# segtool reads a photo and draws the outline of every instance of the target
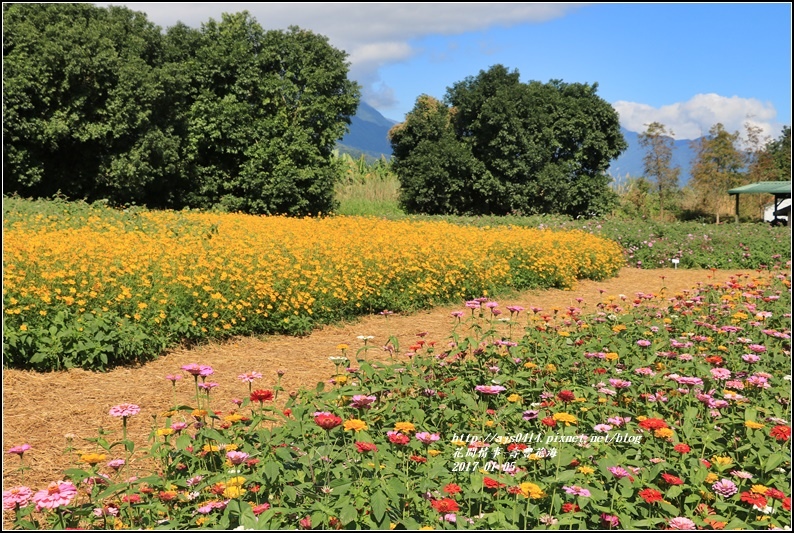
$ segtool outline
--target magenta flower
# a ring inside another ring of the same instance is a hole
[[[751,344],[747,346],[749,350],[755,353],[762,353],[766,352],[766,347],[762,345],[756,344]]]
[[[124,459],[114,459],[107,463],[108,467],[114,470],[117,470],[124,466],[126,462]]]
[[[609,467],[608,470],[614,475],[618,478],[629,477],[631,477],[630,476],[629,472],[621,467]]]
[[[746,354],[742,356],[743,360],[748,363],[756,363],[760,361],[760,357],[758,355],[752,354]]]
[[[713,379],[718,380],[728,380],[731,376],[731,371],[727,369],[723,368],[713,368],[709,370]]]
[[[651,341],[649,341],[645,339],[641,339],[637,341],[636,344],[641,347],[648,347],[652,344]]]
[[[201,369],[199,365],[195,363],[190,363],[192,364],[185,365],[181,367],[181,369],[196,377],[200,375]]]
[[[613,426],[612,426],[608,424],[597,424],[599,425],[595,425],[593,429],[598,432],[606,433],[613,429]]]
[[[377,397],[373,395],[374,396],[358,395],[354,395],[351,402],[350,406],[357,409],[361,409],[370,408],[373,403],[377,401]]]
[[[590,491],[579,486],[573,485],[575,486],[564,486],[563,488],[566,493],[578,496],[586,497],[590,497],[591,495]]]
[[[215,373],[212,367],[208,365],[201,365],[199,368],[199,375],[203,378],[205,378]]]
[[[17,486],[3,492],[3,510],[13,510],[27,506],[30,502],[33,494],[31,489],[25,486]]]
[[[614,515],[610,515],[603,512],[600,516],[602,526],[609,528],[615,528],[619,526],[620,522],[618,517]]]
[[[252,372],[247,372],[238,376],[238,379],[245,383],[252,383],[254,379],[258,379],[262,378],[262,374],[254,371],[250,371]]]
[[[192,487],[197,485],[203,480],[203,476],[201,475],[196,475],[186,480],[186,486],[188,487]]]
[[[457,318],[462,318],[464,315],[465,314],[461,311],[454,311],[450,313],[451,316]]]
[[[62,506],[68,506],[77,494],[77,488],[71,482],[59,481],[50,483],[47,489],[43,489],[37,492],[33,495],[32,500],[36,505],[36,510],[39,511],[42,509],[55,509]]]
[[[630,387],[632,383],[629,381],[620,379],[612,378],[608,380],[610,384],[617,389],[625,388],[629,388]]]
[[[738,492],[738,489],[735,483],[730,480],[724,478],[717,482],[712,485],[712,490],[716,493],[720,494],[726,498],[732,496]]]
[[[517,314],[525,310],[523,307],[519,306],[507,306],[508,311],[509,311],[512,313],[510,314],[515,313]]]
[[[214,382],[205,382],[198,385],[199,388],[208,392],[212,389],[218,386],[219,386],[219,384]]]
[[[171,429],[176,432],[180,432],[188,427],[188,424],[184,422],[177,422],[172,424],[171,423],[170,429]]]
[[[182,375],[180,374],[175,374],[173,375],[166,375],[165,378],[166,379],[170,381],[175,385],[177,380],[178,381],[182,379]]]
[[[249,454],[244,452],[234,451],[228,451],[226,454],[226,458],[234,465],[239,465],[249,458]]]
[[[136,415],[140,412],[140,406],[133,404],[128,404],[120,404],[111,408],[108,413],[112,416],[125,418]]]
[[[23,445],[18,445],[13,447],[9,449],[6,453],[11,454],[16,454],[22,456],[24,453],[32,448],[32,446],[28,444],[21,444]]]
[[[476,391],[484,394],[495,395],[506,390],[506,388],[501,386],[495,385],[480,385],[475,387]]]
[[[687,518],[683,517],[676,517],[671,519],[668,523],[668,529],[677,530],[696,530],[696,524],[691,520]]]
[[[433,434],[426,432],[420,432],[415,435],[416,438],[425,444],[428,445],[440,439],[440,434]]]

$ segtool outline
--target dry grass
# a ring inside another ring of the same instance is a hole
[[[116,432],[108,440],[120,439],[120,422],[108,415],[109,408],[120,403],[135,403],[141,406],[141,414],[129,420],[129,435],[139,448],[145,447],[153,422],[151,415],[165,411],[173,402],[171,384],[163,376],[179,372],[182,365],[193,363],[210,365],[216,370],[211,380],[220,383],[213,393],[212,408],[225,411],[232,407],[229,399],[247,396],[248,386],[236,379],[240,373],[258,371],[265,375],[254,388],[273,388],[277,370],[285,369],[282,385],[288,391],[304,387],[312,388],[320,381],[328,379],[335,369],[328,356],[339,355],[337,344],[348,343],[353,351],[361,345],[356,336],[373,334],[375,346],[380,346],[392,335],[398,336],[402,347],[409,346],[420,332],[427,332],[426,340],[445,341],[452,323],[449,312],[463,307],[459,304],[406,316],[396,315],[386,318],[376,315],[364,317],[357,322],[323,328],[306,337],[237,338],[223,344],[211,344],[188,350],[176,350],[139,368],[122,368],[101,374],[78,370],[46,374],[8,369],[3,374],[3,433],[4,451],[14,445],[29,443],[33,448],[24,457],[30,468],[22,477],[17,469],[18,457],[3,456],[3,489],[23,483],[37,490],[62,477],[63,470],[75,465],[75,455],[64,453],[67,443],[64,434],[76,434],[75,446],[92,452],[92,445],[81,439],[96,437],[98,427]],[[618,277],[603,282],[583,281],[572,291],[550,290],[525,292],[499,302],[502,307],[509,305],[537,306],[546,309],[576,305],[588,312],[606,296],[642,292],[658,294],[664,285],[669,295],[697,286],[698,282],[708,283],[725,281],[737,271],[648,270],[623,269]],[[176,384],[178,403],[193,404],[193,382],[189,377]],[[381,350],[370,350],[368,358],[388,358]],[[582,305],[576,303],[575,297],[585,298]]]

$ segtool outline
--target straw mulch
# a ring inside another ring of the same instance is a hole
[[[265,376],[253,384],[255,388],[274,388],[277,370],[285,370],[281,385],[285,388],[276,404],[283,404],[288,392],[303,387],[314,388],[319,381],[328,380],[335,369],[328,356],[340,355],[337,344],[350,344],[350,356],[362,345],[357,335],[372,335],[376,349],[368,352],[367,358],[389,358],[380,348],[392,334],[398,337],[402,352],[417,340],[416,333],[427,332],[425,340],[445,341],[453,322],[449,312],[465,308],[461,304],[408,315],[366,316],[353,323],[325,327],[305,337],[236,338],[224,343],[213,343],[188,350],[179,348],[139,368],[121,368],[105,373],[93,373],[80,370],[47,374],[7,369],[3,374],[3,452],[15,445],[27,443],[33,447],[23,456],[29,470],[19,473],[19,457],[3,454],[3,489],[23,484],[37,490],[62,477],[64,469],[76,466],[79,458],[74,451],[67,453],[67,434],[76,435],[73,445],[76,450],[100,451],[83,439],[96,437],[99,427],[113,432],[105,438],[111,442],[121,439],[121,422],[107,413],[110,407],[122,403],[136,403],[142,412],[128,420],[128,431],[138,450],[145,448],[154,422],[152,416],[167,410],[173,401],[172,385],[164,376],[179,373],[182,365],[196,363],[213,366],[215,374],[207,379],[220,384],[212,393],[212,409],[226,411],[235,406],[229,400],[248,396],[248,386],[236,378],[247,371],[260,371]],[[536,306],[548,310],[570,306],[583,307],[584,313],[592,312],[599,301],[624,294],[631,298],[638,292],[659,294],[662,288],[670,296],[701,283],[723,282],[739,271],[641,270],[626,268],[615,278],[601,282],[583,281],[572,291],[553,290],[529,291],[499,300],[502,310],[508,305]],[[179,404],[194,405],[193,377],[187,375],[175,388]],[[124,457],[119,446],[108,458]],[[145,463],[138,461],[138,468],[145,468]]]

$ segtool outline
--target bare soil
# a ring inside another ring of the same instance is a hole
[[[226,412],[233,408],[231,398],[245,398],[249,388],[236,377],[248,371],[259,371],[264,377],[254,383],[254,388],[273,389],[279,369],[285,371],[281,384],[286,389],[276,403],[283,403],[287,392],[303,387],[313,388],[317,382],[330,379],[335,369],[328,357],[340,354],[337,345],[347,343],[353,352],[363,344],[356,336],[375,336],[370,343],[380,348],[392,335],[398,337],[402,349],[416,342],[418,333],[427,332],[425,340],[445,341],[453,323],[450,312],[465,309],[461,303],[409,315],[366,316],[354,322],[324,327],[305,337],[236,338],[222,343],[212,343],[191,349],[176,349],[149,363],[136,368],[121,368],[105,373],[94,373],[81,370],[54,373],[8,370],[3,371],[3,489],[23,484],[35,489],[45,488],[49,482],[63,479],[63,470],[76,466],[78,457],[74,451],[68,453],[66,433],[76,435],[72,445],[78,450],[99,451],[86,438],[96,437],[99,427],[114,432],[106,438],[112,442],[121,438],[120,420],[108,415],[109,408],[120,403],[136,403],[142,412],[128,420],[128,434],[138,449],[145,448],[154,422],[152,416],[167,410],[174,400],[171,382],[165,379],[165,375],[181,373],[181,365],[196,363],[213,366],[215,373],[208,380],[220,384],[212,393],[212,408]],[[498,300],[502,309],[509,305],[534,306],[548,310],[570,306],[582,307],[585,313],[593,311],[597,303],[622,294],[632,297],[638,292],[671,295],[696,287],[698,283],[721,283],[743,271],[678,270],[668,269],[648,270],[625,268],[614,278],[600,282],[582,281],[572,290],[528,291]],[[191,376],[186,376],[176,386],[177,403],[190,405],[194,403],[194,384]],[[5,453],[11,446],[29,443],[33,448],[25,454],[24,460],[29,469],[20,473],[18,456]],[[388,354],[379,349],[368,351],[368,358],[388,358]],[[123,453],[120,448],[113,448],[117,455]]]

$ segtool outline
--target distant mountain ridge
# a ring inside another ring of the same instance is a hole
[[[397,122],[386,118],[374,108],[362,101],[355,116],[351,117],[350,131],[338,144],[339,151],[357,158],[362,155],[371,160],[379,159],[383,156],[390,158],[393,152],[387,137],[389,131]],[[633,178],[644,176],[643,158],[646,152],[639,142],[639,134],[621,127],[621,131],[628,145],[628,149],[609,166],[608,173],[617,181],[625,180],[627,176]],[[691,163],[695,154],[691,140],[675,140],[672,164],[681,168],[679,179],[679,187],[684,187],[690,179]]]

